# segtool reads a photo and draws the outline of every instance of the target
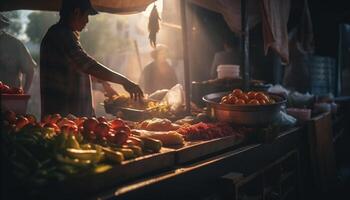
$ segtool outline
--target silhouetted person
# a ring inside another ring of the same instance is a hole
[[[157,90],[164,89],[169,89],[178,83],[178,79],[174,70],[170,65],[167,60],[167,47],[163,45],[157,45],[156,49],[151,52],[151,57],[154,59],[151,63],[144,67],[140,79],[139,83],[144,89],[144,93],[151,94]]]
[[[9,26],[10,22],[7,18],[0,14],[0,81],[12,87],[16,87],[21,88],[27,93],[29,89],[33,80],[34,68],[36,65],[35,61],[32,58],[27,49],[20,40],[7,33],[4,29]],[[21,84],[20,76],[23,75],[24,80]]]

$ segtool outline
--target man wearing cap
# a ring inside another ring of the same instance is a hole
[[[30,55],[27,49],[20,40],[5,32],[5,28],[9,26],[10,22],[7,18],[0,14],[0,81],[12,87],[22,88],[27,93],[29,89],[33,80],[34,68],[36,64]],[[24,79],[21,84],[20,76],[22,75],[22,80]]]
[[[92,105],[91,79],[90,75],[100,80],[113,82],[123,85],[124,89],[130,93],[131,97],[137,99],[144,95],[138,85],[134,83],[125,77],[109,69],[89,56],[83,49],[79,41],[79,32],[82,31],[88,22],[88,15],[94,15],[98,13],[92,6],[89,0],[63,0],[60,12],[60,19],[58,23],[50,27],[42,41],[40,52],[41,80],[42,115],[57,113],[65,115],[69,113],[79,116],[94,116],[94,111]]]

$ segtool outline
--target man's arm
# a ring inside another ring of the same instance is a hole
[[[36,65],[35,61],[33,60],[26,47],[21,43],[20,44],[19,50],[20,64],[20,70],[23,75],[24,75],[25,79],[25,81],[23,85],[22,84],[24,92],[26,93],[29,91],[33,78],[34,72],[34,68]]]
[[[128,79],[124,76],[106,67],[102,64],[98,62],[86,53],[82,48],[78,40],[74,38],[74,34],[69,37],[66,37],[64,43],[65,41],[65,47],[71,60],[73,67],[80,71],[90,74],[95,77],[101,80],[105,81],[109,81],[123,85],[124,89],[130,93],[131,98],[139,98],[143,96],[142,91],[139,86]]]

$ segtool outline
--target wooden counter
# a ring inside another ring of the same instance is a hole
[[[225,152],[219,155],[205,159],[195,163],[184,165],[179,165],[171,169],[155,174],[151,174],[142,179],[118,185],[103,193],[92,197],[92,199],[182,199],[200,199],[205,197],[218,195],[222,189],[220,182],[220,178],[226,174],[233,172],[237,172],[247,176],[263,168],[283,156],[292,151],[297,151],[300,147],[300,141],[306,131],[302,128],[298,127],[281,133],[272,143],[264,144],[253,144],[235,149],[229,149]]]

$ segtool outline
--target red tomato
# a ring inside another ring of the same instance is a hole
[[[99,123],[96,118],[92,118],[85,120],[83,124],[84,130],[85,131],[89,132],[91,131],[95,131],[96,126],[99,124]]]
[[[107,123],[108,122],[104,116],[100,116],[102,117],[98,117],[97,120],[101,123],[102,122],[106,122]]]
[[[117,145],[121,145],[125,143],[127,141],[130,134],[130,128],[126,127],[121,127],[117,129],[115,133],[110,132],[106,137],[108,141]]]
[[[235,104],[237,102],[238,98],[236,96],[232,96],[228,99],[228,103],[231,104]]]
[[[259,103],[262,105],[266,105],[267,103],[267,101],[263,99],[259,100]]]
[[[77,126],[81,126],[86,119],[87,121],[87,117],[79,117],[81,118],[77,117],[78,118],[74,119],[74,123],[75,122]]]
[[[60,128],[56,125],[58,124],[52,123],[47,123],[43,126],[45,127],[52,128],[56,131],[54,132],[60,132]]]
[[[116,129],[120,127],[124,127],[125,125],[124,121],[119,118],[115,119],[109,122],[112,129]]]
[[[4,84],[3,85],[0,92],[4,94],[8,94],[10,91],[10,87],[8,85]]]
[[[253,105],[260,105],[259,101],[255,99],[253,99],[249,101],[248,104]]]
[[[240,89],[234,89],[232,92],[233,95],[238,97],[244,92]]]
[[[242,93],[239,97],[239,98],[244,100],[246,104],[247,103],[249,102],[249,98],[246,94]]]
[[[242,99],[238,99],[236,102],[237,105],[242,105],[247,104],[244,102],[246,101]]]
[[[35,116],[30,114],[26,114],[25,117],[28,119],[29,123],[34,124],[36,123],[36,117]]]
[[[255,99],[256,93],[256,92],[251,91],[247,93],[247,95],[249,99]]]
[[[102,138],[107,137],[108,134],[110,130],[110,128],[106,122],[102,122],[98,124],[95,129],[95,133],[98,138]]]
[[[16,121],[15,126],[16,124],[16,129],[18,129],[18,130],[22,128],[29,123],[29,121],[26,117],[22,116],[19,116]]]
[[[258,92],[255,97],[255,98],[259,100],[262,99],[267,99],[266,95],[261,92]]]

